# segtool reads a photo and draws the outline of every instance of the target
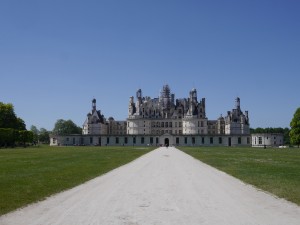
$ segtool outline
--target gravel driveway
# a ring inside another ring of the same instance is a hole
[[[174,148],[159,148],[147,154],[128,164],[74,188],[50,197],[45,200],[0,217],[0,225],[108,225],[160,225],[194,225],[207,224],[238,225],[249,224],[258,225],[262,224],[269,225],[300,224],[300,207],[296,205],[257,190],[253,187],[245,184],[238,180],[205,164]]]

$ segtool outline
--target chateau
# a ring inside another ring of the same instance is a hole
[[[235,104],[235,108],[227,112],[226,117],[221,116],[215,120],[209,120],[206,115],[206,106],[205,97],[198,101],[197,90],[193,88],[189,93],[189,97],[185,98],[175,99],[175,94],[171,93],[169,85],[164,85],[159,97],[153,98],[147,96],[143,97],[141,88],[136,93],[136,99],[132,95],[129,100],[128,111],[128,117],[126,121],[115,121],[112,117],[106,118],[96,106],[96,99],[92,99],[92,110],[88,114],[83,126],[83,135],[51,136],[51,145],[176,145],[205,146],[209,145],[218,146],[251,146],[248,111],[242,112],[240,105],[240,99],[236,97]]]

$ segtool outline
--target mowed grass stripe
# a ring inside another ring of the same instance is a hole
[[[98,176],[127,163],[154,149],[149,147],[145,148],[131,147],[58,147],[41,146],[37,147],[22,149],[0,149],[0,215],[26,205],[43,199],[51,195],[76,186]]]
[[[300,205],[300,149],[294,148],[285,149],[271,148],[264,149],[262,148],[255,148],[211,147],[180,147],[181,150],[205,163],[225,172],[243,181],[275,195]]]

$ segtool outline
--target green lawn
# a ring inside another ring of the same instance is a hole
[[[300,149],[296,148],[285,149],[271,148],[266,149],[260,148],[245,148],[223,147],[180,147],[181,150],[205,163],[217,168],[245,182],[283,198],[300,205]]]
[[[154,149],[155,148],[123,147],[56,147],[42,146],[38,147],[13,149],[0,149],[0,215],[4,214],[15,209],[36,201],[41,200],[55,193],[68,189],[125,164]]]

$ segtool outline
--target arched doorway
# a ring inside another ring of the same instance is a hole
[[[169,146],[169,138],[165,138],[164,144],[166,145],[164,146]]]

